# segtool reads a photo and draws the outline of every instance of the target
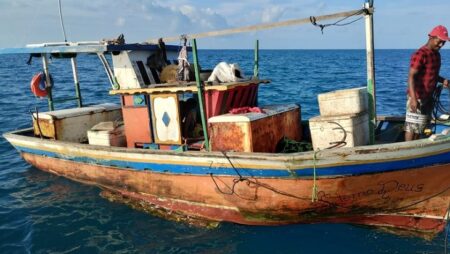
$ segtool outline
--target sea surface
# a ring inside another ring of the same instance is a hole
[[[4,138],[0,138],[0,253],[316,253],[444,253],[447,230],[430,240],[412,236],[400,236],[372,228],[342,224],[328,224],[273,226],[247,226],[225,223],[214,229],[200,228],[162,219],[133,209],[123,204],[113,203],[101,197],[99,188],[82,184],[43,172],[27,164]],[[302,118],[307,119],[318,114],[317,94],[338,89],[366,86],[366,62],[364,50],[260,50],[260,77],[273,81],[260,87],[259,104],[297,103],[302,106]],[[47,101],[35,98],[31,93],[29,85],[32,76],[42,68],[41,59],[35,57],[31,65],[27,65],[28,55],[0,55],[0,133],[31,126],[30,110],[47,111]],[[375,50],[377,102],[378,114],[404,115],[406,81],[411,50]],[[119,97],[107,95],[110,88],[106,75],[96,55],[78,56],[79,77],[84,104],[107,102],[119,103]],[[220,61],[238,63],[248,77],[253,74],[253,50],[202,50],[198,53],[202,69],[211,69]],[[70,60],[53,58],[50,67],[55,84],[55,98],[75,94]],[[442,76],[450,78],[450,50],[442,50]],[[73,101],[56,105],[57,109],[76,106]],[[449,93],[445,90],[441,97],[448,104]]]

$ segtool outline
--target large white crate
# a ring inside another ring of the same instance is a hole
[[[95,145],[125,147],[126,145],[126,139],[124,133],[124,125],[115,126],[112,122],[101,122],[93,127],[92,129],[87,132],[89,144]]]
[[[332,92],[324,93],[318,95],[319,108],[321,116],[333,116],[351,114],[357,114],[368,110],[368,96],[366,87],[360,87],[351,89],[337,90]]]
[[[120,105],[106,103],[87,107],[67,109],[45,112],[33,113],[33,126],[35,135],[63,141],[76,142],[88,142],[87,131],[95,125],[101,122],[108,121],[117,121],[122,120],[121,107]]]
[[[328,148],[336,144],[335,142],[344,141],[345,143],[345,147],[352,147],[366,145],[369,143],[369,129],[368,120],[369,118],[367,113],[361,113],[359,114],[355,114],[336,116],[318,116],[314,117],[309,120],[309,125],[311,133],[312,142],[314,150]]]

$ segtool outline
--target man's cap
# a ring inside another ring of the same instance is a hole
[[[437,37],[441,40],[445,41],[449,41],[450,39],[448,35],[448,31],[447,28],[441,25],[434,27],[433,29],[429,34],[429,36],[436,37]]]

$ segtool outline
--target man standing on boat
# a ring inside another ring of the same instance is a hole
[[[414,53],[411,58],[408,80],[408,88],[407,92],[408,96],[407,104],[405,128],[405,140],[408,141],[418,139],[424,131],[425,127],[429,124],[434,106],[433,96],[437,83],[441,82],[445,88],[449,86],[449,80],[439,75],[441,63],[441,57],[439,51],[449,39],[448,34],[448,30],[443,26],[439,25],[430,32],[428,42]]]

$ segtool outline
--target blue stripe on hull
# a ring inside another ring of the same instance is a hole
[[[126,169],[143,170],[147,170],[164,173],[202,175],[213,173],[219,175],[226,175],[237,176],[237,170],[242,176],[251,177],[280,177],[284,178],[297,177],[311,177],[313,174],[313,168],[293,169],[289,170],[271,169],[232,168],[222,167],[214,167],[212,168],[205,166],[169,164],[164,164],[144,162],[139,162],[116,160],[109,160],[95,159],[88,157],[72,157],[52,152],[16,146],[16,149],[22,152],[73,161],[82,163],[95,164],[105,166],[112,166]],[[389,171],[401,170],[411,168],[417,168],[434,165],[450,163],[450,152],[446,153],[418,158],[395,161],[350,165],[336,166],[316,169],[316,175],[324,177],[332,177],[350,175],[356,175]]]

